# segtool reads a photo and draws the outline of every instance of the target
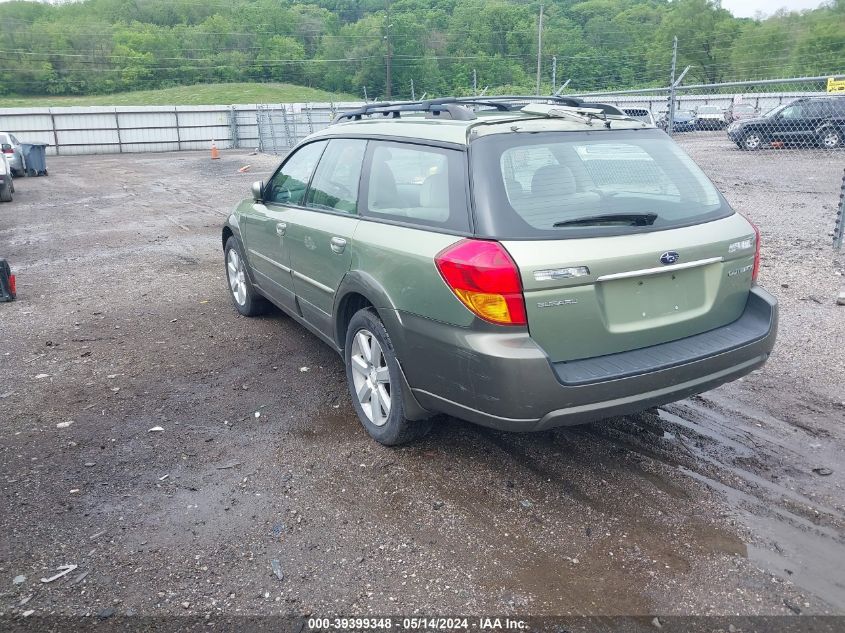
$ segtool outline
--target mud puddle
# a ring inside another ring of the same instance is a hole
[[[617,420],[607,426],[595,425],[586,431],[609,439],[621,447],[663,462],[718,493],[729,509],[747,531],[745,546],[737,550],[761,569],[821,598],[838,610],[845,608],[845,572],[840,561],[845,560],[845,514],[842,507],[841,474],[819,466],[845,462],[832,443],[818,441],[829,434],[822,418],[808,424],[805,417],[799,421],[742,405],[734,400],[709,394],[670,405],[656,411]],[[830,421],[836,422],[835,411]]]

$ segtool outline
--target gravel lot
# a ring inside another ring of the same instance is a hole
[[[45,614],[433,614],[845,614],[845,393],[845,308],[834,303],[843,288],[843,256],[833,256],[829,237],[844,160],[800,151],[743,153],[716,135],[681,140],[736,206],[760,226],[764,240],[761,282],[782,300],[780,339],[770,363],[744,380],[658,410],[588,426],[532,435],[506,435],[446,418],[422,442],[395,450],[369,441],[350,408],[341,359],[281,313],[254,320],[237,317],[225,286],[219,232],[224,217],[254,179],[266,177],[279,159],[231,151],[212,163],[204,153],[49,158],[50,177],[17,180],[15,203],[0,205],[0,256],[8,257],[18,278],[19,301],[0,307],[0,615]],[[59,581],[41,583],[65,563],[79,566]],[[285,578],[272,573],[277,559]]]

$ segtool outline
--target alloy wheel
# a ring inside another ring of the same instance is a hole
[[[840,143],[840,137],[834,130],[829,130],[825,132],[824,131],[821,141],[822,146],[827,149],[832,149],[837,147]]]
[[[762,139],[757,133],[751,133],[745,137],[744,142],[744,147],[747,149],[754,150],[759,149],[762,144]]]
[[[227,274],[232,294],[234,299],[238,305],[245,306],[247,292],[245,274],[243,262],[236,250],[230,247],[227,258]]]
[[[382,426],[387,423],[391,407],[391,388],[389,372],[381,345],[371,331],[362,328],[355,334],[352,345],[350,362],[355,393],[366,416],[375,426]]]

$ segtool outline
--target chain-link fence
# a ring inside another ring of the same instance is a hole
[[[360,106],[360,103],[339,103],[309,104],[262,104],[246,109],[233,107],[230,117],[233,146],[242,148],[253,147],[264,153],[282,155],[310,134],[328,126],[338,111],[349,110]]]
[[[590,93],[577,96],[614,105],[630,114],[652,121],[673,136],[685,135],[688,140],[699,139],[703,142],[723,141],[746,151],[779,150],[814,150],[825,153],[841,149],[845,143],[845,80],[838,77],[802,77],[786,79],[736,82],[718,84],[677,85],[656,89]]]

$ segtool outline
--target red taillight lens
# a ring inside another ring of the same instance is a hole
[[[755,233],[755,253],[752,274],[752,283],[756,283],[757,281],[760,265],[761,258],[760,254],[761,238],[760,232],[758,228],[755,224],[751,223]]]
[[[14,274],[13,274],[9,276],[9,289],[10,293],[12,296],[16,295],[16,279]]]
[[[10,148],[8,149],[4,149],[1,151],[5,154],[9,155],[13,155],[14,154],[14,150]]]
[[[435,264],[446,283],[467,308],[481,318],[492,323],[508,325],[526,325],[527,321],[521,281],[517,266],[502,245],[495,241],[462,240],[439,253],[435,258]]]

